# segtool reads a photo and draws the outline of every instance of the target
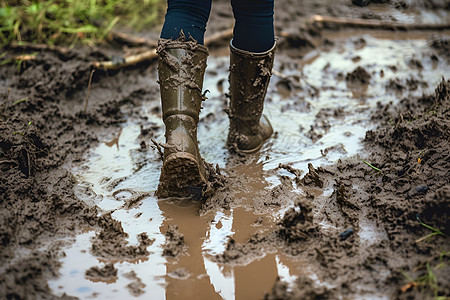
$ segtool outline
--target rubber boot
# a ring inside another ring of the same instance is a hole
[[[233,46],[231,41],[230,46],[230,73],[229,77],[230,87],[230,104],[228,112],[230,124],[227,144],[230,149],[240,154],[249,154],[258,151],[266,140],[272,135],[273,129],[269,121],[266,116],[262,115],[265,97],[272,72],[276,44],[268,51],[261,53],[254,53],[238,49]]]
[[[175,197],[189,197],[201,195],[202,189],[206,183],[207,177],[204,162],[199,152],[197,137],[197,125],[199,121],[199,114],[204,97],[202,94],[203,80],[208,52],[205,47],[193,41],[170,40],[160,39],[157,50],[159,59],[158,68],[163,118],[165,129],[166,144],[163,145],[164,153],[159,185],[155,195],[160,198]]]

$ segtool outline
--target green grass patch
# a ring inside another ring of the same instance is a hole
[[[7,0],[0,0],[0,46],[13,42],[25,42],[55,44],[73,44],[77,42],[92,43],[102,41],[111,29],[118,24],[137,31],[159,22],[165,4],[164,0],[55,0],[39,1],[21,0],[17,1]]]

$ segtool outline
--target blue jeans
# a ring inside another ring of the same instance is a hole
[[[239,49],[254,52],[263,52],[271,49],[275,42],[273,21],[274,9],[274,0],[231,0],[235,23],[233,38],[233,46]],[[182,30],[187,40],[191,38],[204,45],[204,35],[209,17],[211,8],[211,0],[168,0],[168,7],[164,23],[161,34],[161,38],[168,39],[176,39],[180,37],[180,33]]]

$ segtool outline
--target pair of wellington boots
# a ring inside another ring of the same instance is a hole
[[[196,195],[200,195],[208,180],[209,172],[199,152],[197,137],[197,128],[202,101],[206,99],[202,93],[203,81],[208,53],[207,48],[193,41],[170,40],[160,39],[157,50],[159,59],[158,67],[163,119],[165,126],[166,143],[162,145],[164,149],[163,165],[161,170],[160,181],[156,194],[158,198],[179,197],[192,197]],[[271,75],[274,57],[275,47],[263,53],[253,53],[237,49],[230,42],[230,104],[228,112],[230,122],[227,143],[230,150],[242,154],[254,153],[261,148],[265,140],[269,138],[273,132],[272,126],[266,117],[262,114],[264,100]]]

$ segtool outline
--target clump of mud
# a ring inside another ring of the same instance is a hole
[[[124,231],[120,222],[113,219],[109,213],[101,217],[99,223],[101,230],[92,241],[91,251],[95,256],[110,260],[134,259],[147,256],[149,253],[146,247],[152,244],[154,240],[149,239],[146,233],[142,233],[138,235],[139,245],[135,246],[128,246],[126,239],[129,236]]]
[[[288,247],[282,250],[319,264],[314,268],[319,278],[327,278],[337,285],[316,289],[304,284],[309,278],[300,277],[295,283],[295,288],[277,280],[271,293],[265,299],[294,299],[327,297],[330,293],[337,295],[373,293],[382,288],[391,297],[401,299],[415,299],[450,295],[448,273],[450,269],[449,258],[444,249],[448,248],[450,189],[450,146],[450,107],[449,94],[450,82],[443,79],[436,89],[435,94],[417,99],[404,99],[398,109],[402,112],[395,116],[387,114],[384,107],[386,121],[391,120],[376,130],[368,132],[364,142],[371,151],[368,160],[374,169],[363,163],[362,159],[353,158],[338,162],[336,166],[327,168],[320,176],[334,180],[334,191],[322,209],[318,208],[319,202],[313,197],[308,205],[320,210],[316,218],[322,218],[333,226],[344,228],[351,227],[341,232],[311,226],[307,235],[304,231],[304,223],[313,224],[316,220],[302,216],[302,207],[288,211],[280,223],[279,236],[288,243]],[[370,240],[364,237],[364,226],[373,221],[380,232]],[[297,243],[307,238],[314,238],[314,244]],[[425,280],[431,271],[435,283],[429,284]],[[438,229],[443,234],[429,235]],[[367,221],[360,218],[366,215]]]
[[[285,214],[282,220],[279,224],[280,228],[278,233],[281,238],[289,243],[303,241],[314,238],[318,231],[317,225],[313,225],[313,219],[312,208],[310,204],[306,202],[297,202],[294,208],[290,208]]]
[[[370,82],[371,75],[362,67],[358,66],[354,71],[347,74],[346,77],[346,81],[351,83],[358,84],[369,84]]]
[[[116,280],[118,271],[117,270],[112,263],[108,263],[103,267],[94,266],[89,269],[85,272],[85,277],[93,281],[97,281],[110,282]]]
[[[126,286],[132,296],[137,297],[145,293],[144,289],[146,285],[141,280],[134,271],[131,271],[125,274],[124,273],[124,277],[130,280],[132,280],[132,282]]]
[[[166,240],[166,241],[163,247],[163,255],[166,256],[173,257],[177,257],[187,252],[187,246],[185,243],[183,234],[181,234],[178,230],[178,226],[174,225],[169,225],[169,227],[165,234]]]
[[[313,280],[309,278],[305,277],[300,277],[295,283],[297,287],[302,287],[292,290],[287,283],[282,281],[278,277],[270,293],[266,294],[264,298],[266,300],[293,299],[330,299],[331,293],[327,288],[320,286]]]

